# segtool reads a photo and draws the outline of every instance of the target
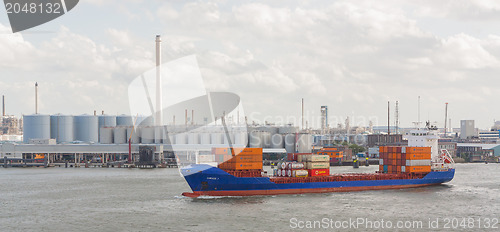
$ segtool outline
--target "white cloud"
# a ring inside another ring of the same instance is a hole
[[[341,1],[314,4],[289,2],[285,3],[252,2],[248,3],[218,1],[212,2],[178,2],[141,4],[137,12],[153,12],[151,21],[145,22],[138,20],[130,25],[92,25],[105,33],[105,41],[64,27],[48,40],[35,46],[17,34],[0,35],[0,45],[2,74],[20,76],[19,86],[31,89],[31,80],[46,77],[54,99],[64,98],[76,105],[47,103],[46,108],[57,109],[68,107],[68,111],[102,107],[108,111],[126,112],[127,105],[122,103],[128,81],[154,65],[154,34],[162,34],[163,46],[163,58],[165,62],[196,53],[207,86],[210,90],[235,92],[241,96],[247,112],[257,111],[272,115],[298,115],[300,98],[306,98],[308,111],[319,112],[319,105],[329,105],[333,115],[344,117],[355,111],[358,115],[386,117],[386,100],[399,100],[407,117],[403,119],[403,125],[409,126],[416,111],[414,104],[418,95],[429,100],[430,117],[442,118],[442,102],[458,105],[453,118],[466,117],[476,118],[486,124],[492,116],[481,114],[473,115],[468,109],[481,102],[492,105],[496,104],[490,94],[495,92],[489,87],[500,84],[496,76],[500,68],[500,36],[497,31],[486,27],[478,28],[489,36],[482,37],[470,32],[454,33],[444,36],[422,28],[422,19],[431,21],[437,18],[448,20],[459,26],[461,20],[480,19],[497,20],[495,15],[499,8],[495,1],[424,1],[420,4],[396,1]],[[16,60],[22,60],[29,67],[18,71],[12,67],[23,66]],[[123,3],[126,10],[138,7],[136,3]],[[126,12],[110,10],[114,15],[127,16]],[[0,26],[0,31],[11,31],[6,27]],[[28,76],[37,73],[37,78]],[[438,26],[437,30],[448,30]]]

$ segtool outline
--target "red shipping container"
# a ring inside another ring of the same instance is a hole
[[[298,153],[288,153],[287,156],[287,160],[290,161],[297,161]]]
[[[308,172],[309,172],[309,176],[328,176],[329,174],[330,169],[309,169]]]

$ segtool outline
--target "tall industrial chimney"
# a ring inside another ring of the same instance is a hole
[[[302,98],[301,105],[301,112],[302,110],[301,115],[302,122],[301,125],[302,129],[304,129],[304,98]]]
[[[155,121],[158,126],[162,125],[162,91],[161,70],[161,37],[160,35],[156,35],[156,85],[156,112]]]
[[[1,115],[5,116],[5,97],[6,96],[2,95],[2,104],[3,114]]]
[[[35,86],[35,114],[38,114],[38,84],[36,81]]]

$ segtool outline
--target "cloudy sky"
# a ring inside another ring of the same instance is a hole
[[[208,91],[229,91],[240,95],[247,115],[252,115],[252,120],[280,121],[280,118],[298,118],[300,114],[300,99],[304,97],[308,119],[313,125],[318,121],[320,105],[328,105],[331,125],[335,126],[349,116],[352,124],[368,124],[368,119],[385,126],[387,118],[387,101],[391,102],[391,117],[392,121],[395,101],[399,101],[401,126],[407,127],[417,120],[417,98],[421,95],[421,119],[436,121],[438,126],[443,127],[445,102],[449,102],[449,115],[455,128],[461,119],[475,119],[478,127],[487,128],[500,118],[499,95],[495,93],[500,85],[500,2],[492,0],[414,1],[261,1],[218,1],[206,2],[119,0],[82,0],[74,9],[58,19],[24,32],[13,34],[4,7],[0,14],[0,94],[7,96],[7,114],[21,115],[34,113],[34,82],[38,80],[40,87],[40,112],[45,113],[80,114],[103,110],[111,114],[129,113],[127,88],[133,79],[154,66],[154,38],[156,34],[162,34],[164,62],[195,54]]]

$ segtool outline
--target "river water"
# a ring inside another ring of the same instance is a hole
[[[500,214],[500,164],[457,164],[455,178],[449,183],[438,186],[411,189],[318,194],[247,197],[232,197],[193,199],[180,196],[182,192],[189,191],[189,187],[176,169],[155,169],[149,170],[108,168],[14,168],[0,169],[0,231],[288,231],[299,230],[352,231],[356,230],[375,231],[424,231],[435,230],[498,231]],[[333,167],[333,172],[354,172],[352,167]],[[360,167],[356,172],[374,172],[378,166]]]

